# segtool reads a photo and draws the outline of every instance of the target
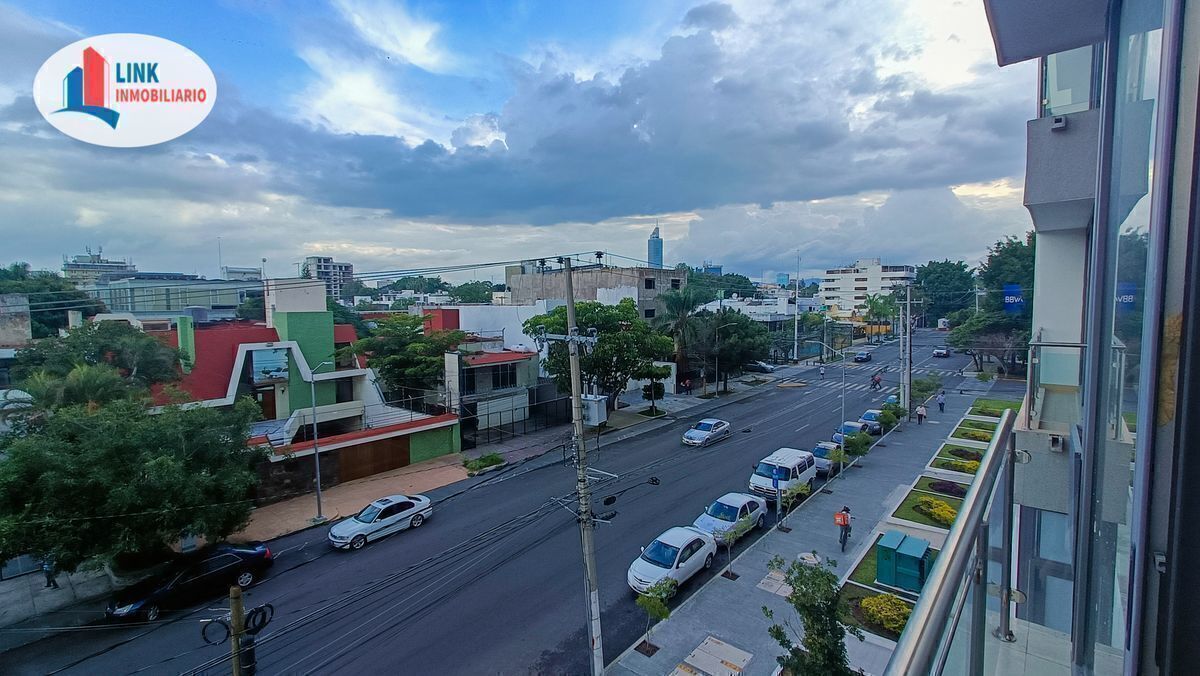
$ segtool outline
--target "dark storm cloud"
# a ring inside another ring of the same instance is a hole
[[[739,18],[732,8],[727,4],[719,2],[711,2],[694,7],[687,12],[682,23],[683,27],[713,30],[722,30],[738,23]]]

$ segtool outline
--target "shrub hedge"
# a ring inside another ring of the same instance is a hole
[[[967,461],[973,461],[977,462],[981,460],[983,456],[982,452],[970,449],[960,448],[953,448],[949,450],[950,454]]]
[[[936,522],[948,527],[952,525],[957,515],[957,510],[949,504],[942,500],[935,498],[926,496],[922,496],[917,502],[913,509],[919,513],[931,519]]]
[[[911,609],[908,604],[895,595],[888,593],[865,598],[860,601],[860,607],[867,618],[871,621],[891,631],[898,633],[902,632],[911,613]]]
[[[960,498],[966,495],[967,489],[960,484],[948,481],[934,481],[929,484],[929,488],[934,491]]]
[[[940,465],[946,469],[969,474],[975,474],[980,466],[980,462],[976,461],[958,460],[941,460]]]

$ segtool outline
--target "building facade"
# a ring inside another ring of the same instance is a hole
[[[642,318],[652,320],[663,310],[657,296],[664,291],[681,289],[687,285],[687,269],[661,269],[645,267],[622,268],[594,265],[573,268],[573,288],[576,301],[590,300],[610,304],[618,304],[624,297],[633,299]],[[530,305],[542,300],[563,302],[566,296],[565,278],[560,268],[553,269],[531,265],[506,267],[506,282],[511,294],[511,303],[518,305]]]
[[[660,236],[660,227],[656,225],[647,241],[647,258],[648,266],[652,268],[663,268],[663,241]]]
[[[332,257],[318,256],[309,256],[304,261],[302,268],[303,274],[309,278],[321,280],[325,283],[327,295],[334,298],[340,297],[343,286],[353,280],[353,264],[334,261]]]
[[[916,278],[916,270],[914,266],[904,265],[883,265],[879,258],[857,260],[853,265],[826,270],[820,286],[820,294],[823,304],[840,317],[859,314],[866,309],[866,299],[868,295],[889,294],[895,289],[913,283]]]
[[[135,272],[131,273],[104,273],[93,282],[80,284],[79,289],[104,303],[111,313],[130,313],[139,319],[168,319],[178,315],[188,308],[202,308],[212,319],[233,318],[240,303],[252,292],[259,292],[259,287],[236,281],[202,279],[195,275],[175,273]]]
[[[64,256],[62,270],[64,278],[77,284],[88,284],[95,283],[102,276],[108,274],[129,274],[137,272],[137,267],[130,260],[115,260],[103,258],[103,248],[92,254],[90,247],[85,254],[70,257]]]

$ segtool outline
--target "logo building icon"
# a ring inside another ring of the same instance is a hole
[[[55,113],[76,112],[93,116],[103,121],[115,130],[120,114],[109,107],[108,83],[109,62],[93,48],[89,46],[83,50],[83,66],[73,68],[63,80],[63,107]]]

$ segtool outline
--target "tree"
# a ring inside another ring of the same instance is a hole
[[[259,321],[265,321],[265,299],[263,295],[248,295],[242,303],[237,307],[236,314],[239,319]]]
[[[925,304],[924,308],[927,314],[935,320],[948,317],[956,311],[974,307],[975,277],[964,261],[951,261],[947,259],[940,261],[930,261],[918,267],[915,283]]]
[[[979,268],[978,277],[980,284],[987,292],[981,299],[981,309],[996,312],[1004,312],[1003,296],[1005,284],[1015,284],[1021,288],[1025,297],[1030,298],[1033,292],[1035,249],[1034,233],[1030,230],[1023,241],[1010,236],[989,247],[989,254]],[[1026,301],[1024,310],[1020,315],[1024,326],[1028,327],[1031,321],[1032,303]]]
[[[17,262],[0,269],[0,294],[22,294],[27,296],[30,304],[30,319],[33,338],[44,338],[57,335],[58,331],[68,326],[67,310],[80,310],[86,318],[105,311],[104,304],[76,288],[74,283],[48,271],[32,271],[27,263]]]
[[[459,303],[491,303],[493,286],[490,282],[482,281],[470,281],[452,288],[449,292],[453,300]]]
[[[349,301],[358,296],[368,296],[373,299],[378,297],[381,293],[379,289],[366,286],[361,280],[355,279],[351,279],[350,281],[343,284],[339,296],[343,300]]]
[[[100,406],[120,400],[133,398],[138,391],[131,387],[115,368],[107,364],[77,364],[66,374],[60,376],[45,370],[36,371],[28,378],[21,382],[21,389],[30,395],[30,408],[21,410],[26,413],[35,415],[53,411],[70,406],[83,406],[92,412]]]
[[[395,311],[406,310],[413,305],[413,300],[409,298],[401,298],[392,302],[389,309]]]
[[[837,576],[832,570],[834,564],[828,560],[819,565],[808,565],[796,559],[788,565],[777,555],[768,564],[769,569],[783,572],[786,584],[793,590],[786,598],[801,620],[803,633],[786,620],[781,624],[775,622],[768,629],[768,633],[787,653],[776,658],[779,665],[796,676],[848,676],[854,673],[850,667],[844,643],[845,634],[849,633],[861,641],[864,637],[858,628],[844,626],[839,619],[840,589]],[[764,605],[761,612],[771,621],[775,620],[773,611]]]
[[[381,290],[391,290],[395,291],[404,290],[410,290],[419,293],[437,293],[449,290],[450,285],[443,281],[438,277],[411,276],[407,277],[403,277],[381,288]]]
[[[687,350],[695,335],[695,313],[697,308],[705,303],[706,292],[690,285],[677,290],[669,290],[659,294],[658,299],[663,307],[663,313],[656,318],[655,325],[673,339],[677,375],[682,378],[688,373]]]
[[[990,356],[1009,361],[1009,369],[1014,371],[1016,358],[1026,350],[1029,338],[1028,325],[1021,316],[991,311],[981,311],[950,331],[946,339],[948,345],[961,350],[971,350],[976,371],[982,371],[984,367],[984,358]]]
[[[879,324],[889,322],[896,312],[897,307],[895,296],[888,294],[867,294],[865,300],[867,308],[864,318],[868,324]]]
[[[771,337],[765,327],[748,316],[733,310],[725,309],[716,313],[704,311],[696,315],[696,324],[692,355],[705,362],[707,372],[712,374],[712,381],[727,380],[729,371],[737,372],[746,362],[767,358],[771,347]],[[718,374],[716,356],[719,351],[720,371]]]
[[[635,602],[647,615],[646,629],[644,638],[645,650],[652,654],[658,650],[650,643],[650,632],[653,622],[669,619],[670,611],[667,601],[676,593],[678,582],[672,578],[664,577],[647,589],[645,593],[639,595]]]
[[[648,362],[642,365],[634,372],[633,377],[639,380],[650,380],[649,384],[643,387],[643,398],[649,400],[651,404],[651,415],[658,415],[656,400],[664,397],[665,389],[660,380],[671,376],[671,369],[666,366],[656,366]]]
[[[218,541],[246,525],[252,505],[250,492],[256,481],[255,465],[263,458],[263,452],[245,447],[251,424],[259,412],[257,403],[245,398],[230,409],[168,407],[153,416],[138,402],[117,401],[93,410],[78,405],[61,408],[30,433],[0,437],[0,551],[52,558],[63,571],[110,562],[121,554],[159,551],[187,534]]]
[[[185,356],[158,339],[124,322],[116,321],[89,322],[68,331],[66,335],[47,338],[35,342],[18,352],[14,374],[18,381],[31,377],[35,372],[42,371],[49,376],[66,377],[76,366],[105,364],[114,368],[131,388],[140,389],[156,384],[176,381],[179,377],[179,362]]]
[[[463,331],[443,331],[424,333],[424,317],[410,314],[394,314],[379,321],[373,334],[354,343],[346,352],[367,355],[368,365],[376,370],[389,391],[401,391],[405,389],[435,389],[444,377],[444,353],[456,350],[466,337]]]
[[[846,437],[843,445],[845,453],[850,456],[859,457],[865,455],[870,449],[872,442],[872,438],[868,433],[862,432],[857,432]]]
[[[370,334],[370,331],[360,315],[354,310],[343,306],[331,298],[327,297],[326,302],[327,310],[333,313],[333,318],[334,324],[352,325],[355,329],[357,337],[361,339]]]
[[[585,386],[592,388],[597,393],[609,395],[610,401],[624,389],[636,370],[646,361],[665,358],[671,354],[672,343],[670,339],[655,332],[642,320],[632,299],[625,298],[616,305],[608,305],[593,301],[576,302],[577,323],[581,334],[585,334],[591,329],[595,329],[598,336],[597,344],[590,352],[580,355],[581,372]],[[549,347],[545,365],[561,391],[570,391],[569,357],[566,343],[554,342]],[[559,306],[549,313],[532,317],[523,324],[526,335],[537,335],[540,326],[548,333],[563,335],[567,333],[566,306]]]
[[[736,575],[732,570],[732,548],[740,538],[750,532],[757,525],[748,515],[739,519],[719,533],[720,537],[718,544],[723,545],[727,553],[727,566],[723,576],[736,580]]]

